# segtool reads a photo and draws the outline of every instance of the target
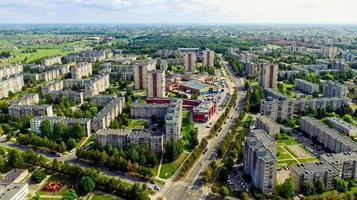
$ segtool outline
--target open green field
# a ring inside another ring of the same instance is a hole
[[[173,175],[178,168],[183,162],[188,155],[188,153],[183,153],[179,156],[180,157],[173,162],[169,163],[163,163],[161,169],[160,174],[160,178],[168,179],[169,178]]]
[[[101,195],[97,194],[95,195],[90,199],[93,200],[114,200],[117,199],[113,197],[108,195]]]
[[[297,142],[294,138],[286,136],[277,139],[278,147],[277,149],[278,167],[290,166],[291,165],[303,163],[307,163],[319,161],[316,157],[311,154],[305,147]]]
[[[6,59],[0,59],[0,66],[4,66],[13,63],[31,63],[45,57],[49,57],[58,55],[60,56],[64,56],[68,54],[76,52],[77,51],[67,51],[62,48],[69,47],[84,47],[88,42],[84,40],[75,42],[68,42],[60,44],[31,44],[27,45],[21,44],[16,44],[16,40],[31,39],[35,39],[41,37],[46,37],[46,35],[20,35],[14,36],[0,35],[0,47],[1,51],[6,51],[10,52],[10,57]]]
[[[192,114],[188,111],[183,111],[182,114],[182,129],[181,127],[183,138],[184,146],[184,150],[187,151],[191,151],[191,148],[189,146],[189,138],[191,130],[193,130],[195,127],[191,120],[190,115]]]

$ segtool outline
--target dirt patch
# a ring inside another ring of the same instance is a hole
[[[285,147],[287,148],[292,152],[299,158],[307,158],[312,156],[310,155],[299,145],[290,145]]]

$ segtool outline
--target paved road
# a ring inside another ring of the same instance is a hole
[[[239,111],[241,111],[244,106],[245,95],[246,94],[239,90],[238,95],[237,103],[235,108],[230,110],[227,121],[227,123],[223,125],[222,130],[218,135],[218,136],[210,140],[207,147],[208,151],[198,159],[192,169],[184,180],[177,182],[167,183],[161,192],[164,198],[168,200],[180,200],[182,199],[187,200],[206,199],[211,198],[209,195],[211,189],[203,187],[202,176],[202,172],[207,166],[214,158],[220,147],[220,145],[224,138],[226,136],[234,122],[234,119],[239,116]],[[233,78],[235,86],[239,89],[244,86],[244,80]],[[227,64],[227,62],[223,62],[228,69],[228,73],[234,78],[234,74],[231,68]]]

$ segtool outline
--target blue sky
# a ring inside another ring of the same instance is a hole
[[[353,23],[357,24],[357,0],[0,0],[0,23],[142,23],[251,23]]]

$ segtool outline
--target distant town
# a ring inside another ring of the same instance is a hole
[[[332,25],[321,26],[287,25],[175,25],[169,26],[141,25],[73,25],[47,25],[0,25],[0,168],[0,198],[5,200],[42,199],[86,200],[137,199],[193,200],[200,199],[301,199],[306,200],[331,199],[357,200],[357,27]]]

